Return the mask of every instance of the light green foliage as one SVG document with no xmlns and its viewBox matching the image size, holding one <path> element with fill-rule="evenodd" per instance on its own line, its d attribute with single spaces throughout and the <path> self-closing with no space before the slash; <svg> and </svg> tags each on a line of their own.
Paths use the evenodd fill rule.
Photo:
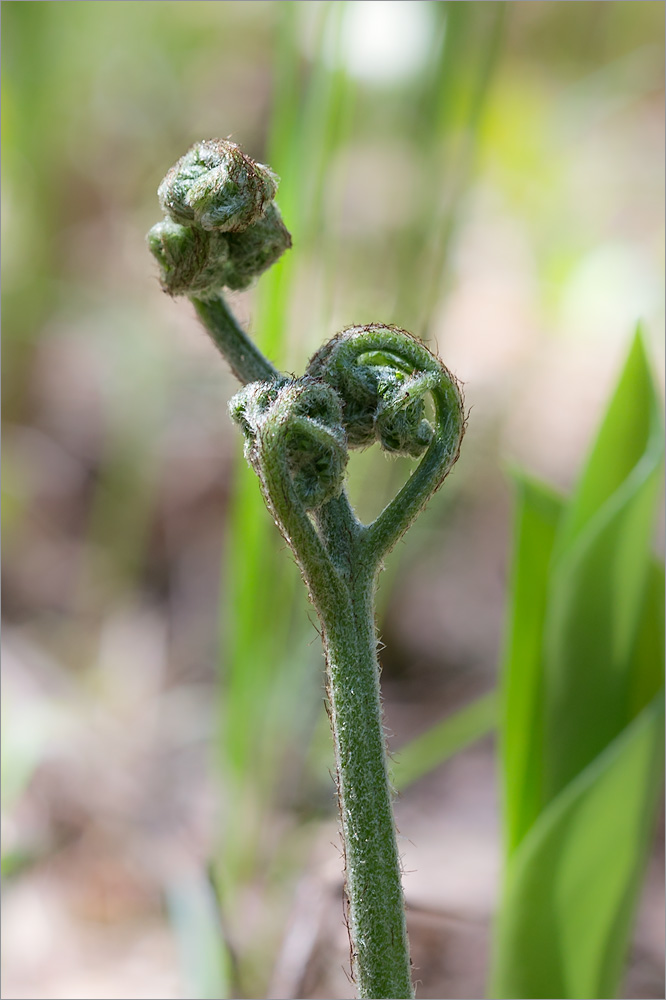
<svg viewBox="0 0 666 1000">
<path fill-rule="evenodd" d="M 502 730 L 506 846 L 507 855 L 503 901 L 497 930 L 492 990 L 495 997 L 612 997 L 618 990 L 649 845 L 663 762 L 663 568 L 656 565 L 650 552 L 653 518 L 660 483 L 663 448 L 660 407 L 641 338 L 638 333 L 574 497 L 566 503 L 537 483 L 517 477 L 518 504 L 511 623 L 505 661 Z"/>
</svg>

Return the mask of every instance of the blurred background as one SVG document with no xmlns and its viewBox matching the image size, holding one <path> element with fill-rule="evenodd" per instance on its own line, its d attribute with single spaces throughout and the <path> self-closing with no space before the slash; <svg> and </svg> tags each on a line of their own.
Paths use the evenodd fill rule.
<svg viewBox="0 0 666 1000">
<path fill-rule="evenodd" d="M 660 2 L 195 2 L 7 2 L 2 10 L 3 642 L 2 768 L 3 996 L 17 998 L 353 997 L 344 969 L 348 958 L 330 738 L 323 703 L 323 657 L 299 575 L 265 511 L 226 408 L 236 384 L 184 301 L 163 295 L 143 235 L 160 216 L 155 190 L 166 171 L 197 138 L 229 136 L 282 177 L 277 199 L 295 246 L 252 290 L 230 297 L 238 316 L 280 368 L 299 373 L 315 348 L 347 324 L 396 323 L 429 341 L 464 384 L 470 425 L 456 472 L 387 563 L 378 598 L 386 725 L 392 751 L 495 684 L 502 637 L 511 526 L 510 466 L 516 464 L 566 491 L 573 486 L 639 318 L 658 374 L 663 370 L 664 3 Z M 403 790 L 396 805 L 413 950 L 423 997 L 483 996 L 490 919 L 496 904 L 500 852 L 493 738 L 489 735 Z M 663 997 L 663 846 L 657 845 L 641 905 L 625 997 Z M 371 452 L 352 458 L 349 486 L 362 517 L 371 518 L 409 469 Z"/>
</svg>

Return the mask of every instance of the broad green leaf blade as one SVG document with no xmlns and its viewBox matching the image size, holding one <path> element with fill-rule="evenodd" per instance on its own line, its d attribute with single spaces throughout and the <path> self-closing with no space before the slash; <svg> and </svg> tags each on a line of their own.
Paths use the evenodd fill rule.
<svg viewBox="0 0 666 1000">
<path fill-rule="evenodd" d="M 661 452 L 663 438 L 660 401 L 646 352 L 642 331 L 638 328 L 631 345 L 625 364 L 570 504 L 559 547 L 565 549 L 632 474 L 642 479 L 650 471 L 656 455 Z"/>
<path fill-rule="evenodd" d="M 497 930 L 491 996 L 502 998 L 610 998 L 617 994 L 660 792 L 663 763 L 663 698 L 660 693 L 609 747 L 548 806 L 511 859 L 505 881 L 503 907 Z"/>
<path fill-rule="evenodd" d="M 497 697 L 495 692 L 491 692 L 476 699 L 461 709 L 451 714 L 397 751 L 391 772 L 391 782 L 396 791 L 401 791 L 465 748 L 493 731 L 497 720 Z"/>
<path fill-rule="evenodd" d="M 553 798 L 616 737 L 630 720 L 633 702 L 633 653 L 650 576 L 650 548 L 661 478 L 663 443 L 659 406 L 641 341 L 637 335 L 577 494 L 563 521 L 562 535 L 556 541 L 545 634 L 545 682 L 544 789 L 546 802 Z"/>
<path fill-rule="evenodd" d="M 664 674 L 664 648 L 665 644 L 664 627 L 665 588 L 664 571 L 664 564 L 653 561 L 649 568 L 645 599 L 635 647 L 629 710 L 632 717 L 642 710 L 662 686 Z"/>
<path fill-rule="evenodd" d="M 514 477 L 516 491 L 515 538 L 509 626 L 504 657 L 502 702 L 501 749 L 503 759 L 505 840 L 508 853 L 513 851 L 534 822 L 541 808 L 542 736 L 542 669 L 543 633 L 552 549 L 563 506 L 562 501 L 547 487 L 517 472 Z"/>
</svg>

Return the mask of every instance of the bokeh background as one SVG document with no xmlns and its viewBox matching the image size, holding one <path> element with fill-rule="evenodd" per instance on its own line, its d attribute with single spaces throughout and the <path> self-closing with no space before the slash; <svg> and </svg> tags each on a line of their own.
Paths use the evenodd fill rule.
<svg viewBox="0 0 666 1000">
<path fill-rule="evenodd" d="M 464 383 L 471 418 L 462 456 L 441 494 L 388 561 L 378 596 L 386 722 L 392 750 L 497 683 L 511 526 L 510 465 L 515 464 L 567 491 L 574 482 L 639 318 L 658 374 L 663 368 L 664 3 L 660 2 L 194 2 L 7 2 L 2 9 L 3 710 L 2 733 L 3 996 L 15 998 L 348 997 L 339 846 L 319 641 L 297 572 L 262 505 L 225 407 L 236 386 L 186 303 L 163 295 L 143 235 L 160 216 L 155 191 L 166 169 L 198 138 L 228 135 L 282 176 L 278 199 L 295 248 L 249 292 L 231 296 L 238 315 L 280 367 L 296 372 L 319 343 L 351 323 L 394 322 L 429 340 Z M 405 789 L 396 805 L 420 996 L 482 997 L 500 861 L 494 746 L 490 735 Z M 663 997 L 663 846 L 658 838 L 640 910 L 625 997 Z M 370 453 L 353 458 L 349 487 L 368 518 L 409 471 Z"/>
</svg>

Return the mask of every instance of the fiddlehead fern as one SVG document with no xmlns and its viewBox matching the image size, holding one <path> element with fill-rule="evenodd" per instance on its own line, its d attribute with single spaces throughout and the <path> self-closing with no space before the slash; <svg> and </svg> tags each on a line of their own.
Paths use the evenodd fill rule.
<svg viewBox="0 0 666 1000">
<path fill-rule="evenodd" d="M 277 177 L 267 166 L 254 162 L 232 141 L 213 139 L 196 143 L 169 171 L 157 191 L 165 218 L 148 233 L 149 248 L 160 264 L 162 288 L 173 295 L 189 294 L 202 298 L 215 297 L 223 287 L 235 290 L 246 288 L 253 279 L 274 263 L 291 244 L 291 237 L 273 200 L 277 189 Z"/>
<path fill-rule="evenodd" d="M 372 604 L 377 574 L 383 558 L 443 480 L 458 455 L 464 424 L 462 401 L 457 383 L 439 360 L 405 331 L 383 326 L 350 328 L 331 340 L 310 360 L 305 379 L 249 385 L 231 401 L 231 412 L 246 434 L 246 454 L 259 476 L 268 505 L 299 562 L 321 620 L 327 661 L 329 703 L 334 737 L 347 871 L 347 887 L 354 967 L 360 997 L 412 997 L 399 865 L 385 763 Z M 375 440 L 388 452 L 423 456 L 415 473 L 371 525 L 362 525 L 352 511 L 342 485 L 347 446 L 365 447 Z M 426 394 L 434 399 L 434 427 L 426 420 Z"/>
<path fill-rule="evenodd" d="M 302 505 L 305 510 L 315 510 L 341 493 L 347 453 L 340 401 L 336 393 L 324 383 L 308 377 L 283 383 L 255 383 L 248 386 L 235 396 L 231 403 L 231 416 L 241 426 L 246 436 L 246 456 L 263 482 L 267 475 L 267 466 L 272 460 L 279 464 L 279 468 L 275 470 L 291 500 Z"/>
<path fill-rule="evenodd" d="M 378 441 L 385 451 L 417 457 L 427 448 L 432 436 L 432 428 L 425 418 L 423 391 L 427 389 L 422 376 L 413 377 L 414 359 L 406 356 L 406 349 L 414 339 L 404 331 L 386 325 L 375 325 L 364 327 L 352 327 L 339 334 L 320 349 L 311 360 L 307 370 L 309 374 L 325 378 L 344 399 L 344 424 L 350 447 L 364 447 Z"/>
<path fill-rule="evenodd" d="M 274 202 L 276 179 L 270 169 L 247 158 L 233 142 L 211 140 L 195 145 L 168 173 L 158 192 L 167 218 L 149 232 L 148 245 L 160 264 L 163 287 L 172 294 L 189 294 L 206 328 L 244 386 L 230 402 L 230 413 L 245 435 L 245 455 L 259 477 L 266 503 L 299 563 L 321 621 L 327 665 L 327 687 L 335 749 L 344 844 L 354 973 L 361 998 L 413 997 L 400 874 L 382 728 L 373 603 L 376 580 L 383 559 L 442 482 L 457 458 L 465 424 L 460 386 L 440 360 L 408 332 L 384 325 L 352 327 L 335 336 L 313 356 L 302 379 L 278 373 L 236 323 L 220 293 L 222 288 L 241 288 L 273 262 L 291 242 Z M 364 448 L 376 442 L 388 453 L 421 459 L 408 481 L 372 523 L 364 525 L 354 515 L 343 485 L 348 448 Z M 426 397 L 431 396 L 433 416 L 428 420 Z"/>
<path fill-rule="evenodd" d="M 163 211 L 176 222 L 188 226 L 195 225 L 207 231 L 239 232 L 259 220 L 276 194 L 278 179 L 270 168 L 254 161 L 242 151 L 238 145 L 229 140 L 211 139 L 196 143 L 168 172 L 158 189 L 158 197 Z"/>
</svg>

